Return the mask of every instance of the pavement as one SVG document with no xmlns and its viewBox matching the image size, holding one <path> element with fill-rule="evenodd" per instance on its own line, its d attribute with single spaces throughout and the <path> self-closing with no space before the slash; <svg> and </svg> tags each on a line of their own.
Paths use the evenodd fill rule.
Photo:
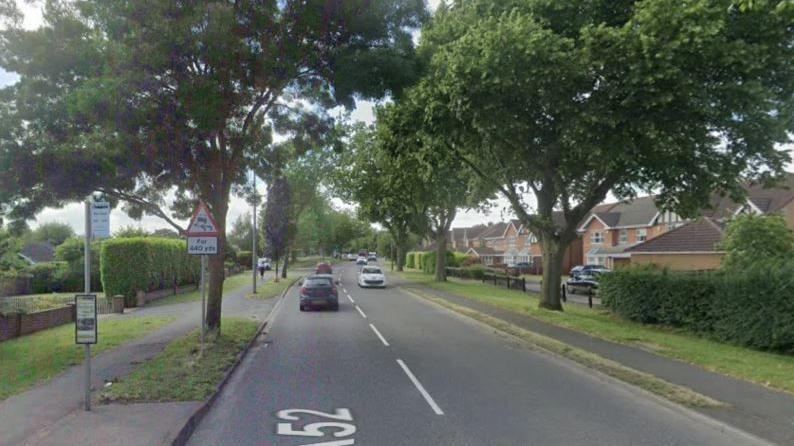
<svg viewBox="0 0 794 446">
<path fill-rule="evenodd" d="M 51 445 L 74 444 L 102 445 L 119 444 L 160 444 L 156 439 L 173 437 L 192 414 L 199 402 L 178 403 L 94 405 L 91 412 L 83 411 L 84 365 L 77 365 L 38 386 L 0 402 L 0 445 Z M 173 305 L 147 307 L 121 315 L 107 316 L 125 318 L 160 315 L 172 315 L 178 317 L 174 321 L 138 339 L 102 353 L 92 359 L 92 391 L 101 388 L 105 383 L 128 374 L 140 363 L 159 353 L 171 341 L 199 327 L 201 310 L 199 302 L 186 302 Z M 263 321 L 272 308 L 275 299 L 265 300 L 246 299 L 245 295 L 250 292 L 250 284 L 224 294 L 222 314 L 226 316 L 243 316 Z M 272 276 L 266 274 L 265 281 Z"/>
<path fill-rule="evenodd" d="M 525 329 L 535 332 L 612 360 L 633 369 L 648 373 L 670 382 L 684 386 L 729 405 L 729 407 L 695 409 L 702 414 L 738 428 L 776 444 L 794 445 L 794 395 L 779 391 L 749 382 L 706 370 L 695 365 L 657 355 L 646 350 L 604 340 L 491 305 L 448 293 L 422 285 L 405 283 L 407 287 L 414 287 L 455 304 L 479 311 Z"/>
<path fill-rule="evenodd" d="M 356 267 L 349 264 L 335 267 L 341 278 L 339 311 L 299 312 L 297 290 L 292 290 L 271 317 L 267 334 L 252 348 L 188 442 L 192 445 L 344 446 L 353 444 L 387 446 L 486 445 L 750 445 L 764 442 L 700 414 L 665 401 L 556 356 L 536 351 L 393 286 L 382 289 L 359 289 L 355 283 Z"/>
</svg>

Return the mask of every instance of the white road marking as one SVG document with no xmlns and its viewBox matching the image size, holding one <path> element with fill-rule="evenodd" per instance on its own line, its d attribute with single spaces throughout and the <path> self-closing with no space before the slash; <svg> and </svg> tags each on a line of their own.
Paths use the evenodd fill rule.
<svg viewBox="0 0 794 446">
<path fill-rule="evenodd" d="M 383 336 L 373 324 L 369 324 L 372 329 L 384 345 L 388 347 L 390 345 L 389 344 Z"/>
<path fill-rule="evenodd" d="M 355 306 L 358 311 L 362 316 L 363 318 L 367 318 L 367 316 L 366 315 L 358 305 Z"/>
<path fill-rule="evenodd" d="M 347 298 L 351 301 L 350 302 L 355 304 L 355 302 L 352 297 L 348 294 L 346 294 Z"/>
<path fill-rule="evenodd" d="M 444 415 L 444 413 L 429 394 L 418 380 L 412 373 L 409 369 L 401 359 L 397 359 L 397 362 L 430 406 L 436 415 Z"/>
</svg>

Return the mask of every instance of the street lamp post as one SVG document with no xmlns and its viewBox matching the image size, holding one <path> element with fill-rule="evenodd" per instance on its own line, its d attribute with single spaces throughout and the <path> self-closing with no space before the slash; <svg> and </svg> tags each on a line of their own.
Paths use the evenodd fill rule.
<svg viewBox="0 0 794 446">
<path fill-rule="evenodd" d="M 256 186 L 256 175 L 254 172 L 253 177 L 253 210 L 252 233 L 252 291 L 255 295 L 256 291 L 257 275 L 257 266 L 258 260 L 256 239 L 257 241 L 256 214 L 257 203 Z"/>
</svg>

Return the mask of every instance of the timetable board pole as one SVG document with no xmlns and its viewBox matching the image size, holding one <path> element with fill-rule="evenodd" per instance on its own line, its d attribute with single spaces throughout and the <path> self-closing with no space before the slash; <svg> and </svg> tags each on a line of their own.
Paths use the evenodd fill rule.
<svg viewBox="0 0 794 446">
<path fill-rule="evenodd" d="M 90 267 L 91 249 L 90 245 L 91 237 L 91 200 L 87 199 L 85 205 L 85 229 L 84 252 L 84 294 L 89 295 L 91 291 L 91 271 Z M 91 410 L 90 390 L 91 382 L 91 362 L 90 343 L 84 344 L 85 361 L 85 383 L 84 408 L 86 412 Z"/>
</svg>

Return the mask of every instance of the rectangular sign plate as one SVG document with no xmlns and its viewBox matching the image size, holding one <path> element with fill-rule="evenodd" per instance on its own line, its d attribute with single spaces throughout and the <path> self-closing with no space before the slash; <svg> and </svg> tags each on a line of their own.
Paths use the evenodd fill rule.
<svg viewBox="0 0 794 446">
<path fill-rule="evenodd" d="M 97 239 L 110 237 L 110 230 L 109 219 L 110 205 L 106 202 L 93 202 L 91 205 L 91 237 Z"/>
<path fill-rule="evenodd" d="M 187 239 L 187 246 L 188 254 L 193 255 L 214 255 L 218 253 L 217 241 L 217 237 L 197 237 L 189 236 Z"/>
<path fill-rule="evenodd" d="M 75 326 L 75 338 L 76 344 L 96 344 L 98 339 L 97 330 L 97 306 L 96 295 L 75 295 L 75 309 L 76 313 Z"/>
</svg>

